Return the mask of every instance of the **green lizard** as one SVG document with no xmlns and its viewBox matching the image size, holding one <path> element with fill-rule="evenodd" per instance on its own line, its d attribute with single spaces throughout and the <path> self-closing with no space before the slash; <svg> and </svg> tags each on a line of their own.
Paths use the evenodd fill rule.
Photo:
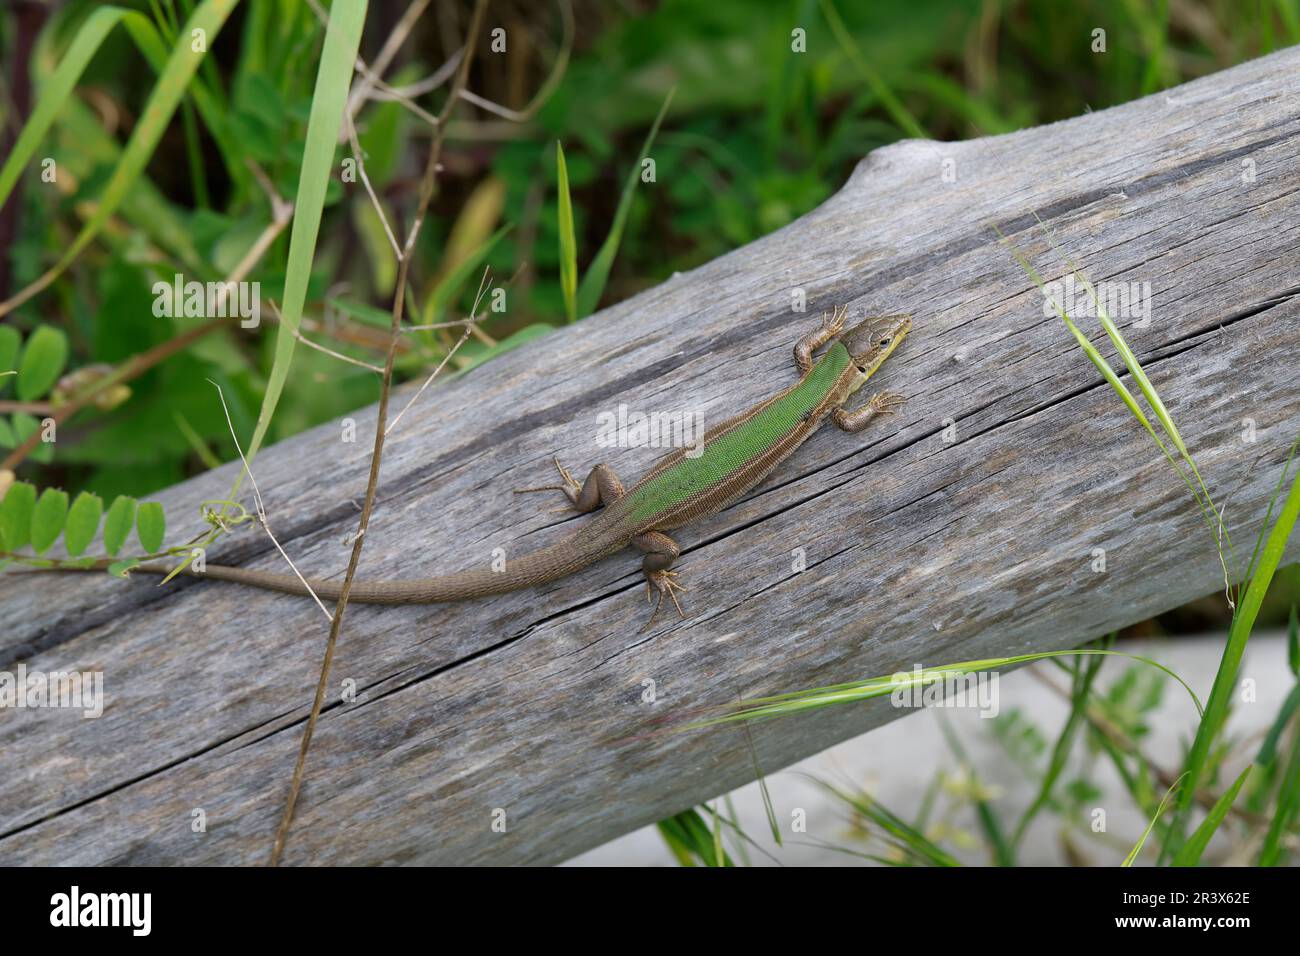
<svg viewBox="0 0 1300 956">
<path fill-rule="evenodd" d="M 844 409 L 845 401 L 868 380 L 911 330 L 909 316 L 885 316 L 886 326 L 878 331 L 870 319 L 844 332 L 847 308 L 840 308 L 799 341 L 793 350 L 801 380 L 756 406 L 707 430 L 699 456 L 688 457 L 684 448 L 672 451 L 629 490 L 607 464 L 596 465 L 580 486 L 556 459 L 562 484 L 520 491 L 561 490 L 580 514 L 604 508 L 593 520 L 553 545 L 508 561 L 504 571 L 472 570 L 434 578 L 353 583 L 349 600 L 381 604 L 420 604 L 474 599 L 549 582 L 573 573 L 631 545 L 645 554 L 642 563 L 649 599 L 659 592 L 652 623 L 667 595 L 682 615 L 676 592 L 684 590 L 671 567 L 680 554 L 678 545 L 666 532 L 724 509 L 755 487 L 828 419 L 847 432 L 859 432 L 878 416 L 893 412 L 904 400 L 899 394 L 879 392 L 855 412 Z M 309 590 L 299 577 L 209 564 L 203 571 L 189 570 L 189 574 L 305 596 Z M 340 582 L 308 579 L 311 590 L 322 599 L 338 599 Z M 145 564 L 135 570 L 165 574 L 165 567 Z M 829 343 L 831 347 L 814 363 L 814 352 Z"/>
</svg>

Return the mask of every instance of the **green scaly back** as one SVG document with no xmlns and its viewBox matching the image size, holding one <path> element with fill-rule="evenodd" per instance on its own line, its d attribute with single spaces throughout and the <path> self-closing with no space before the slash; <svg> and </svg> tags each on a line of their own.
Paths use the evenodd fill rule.
<svg viewBox="0 0 1300 956">
<path fill-rule="evenodd" d="M 762 455 L 804 421 L 806 416 L 826 398 L 850 363 L 851 357 L 843 345 L 836 341 L 803 380 L 739 426 L 707 442 L 702 454 L 695 458 L 685 458 L 630 491 L 624 503 L 632 521 L 641 522 L 666 512 L 723 481 L 753 459 Z"/>
</svg>

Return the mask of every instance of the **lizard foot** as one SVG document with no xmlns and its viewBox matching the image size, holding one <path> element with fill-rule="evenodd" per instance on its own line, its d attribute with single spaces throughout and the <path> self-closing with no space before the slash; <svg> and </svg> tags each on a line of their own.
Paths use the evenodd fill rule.
<svg viewBox="0 0 1300 956">
<path fill-rule="evenodd" d="M 514 490 L 514 494 L 528 493 L 544 491 L 559 490 L 573 503 L 577 503 L 581 488 L 566 467 L 560 463 L 557 455 L 553 459 L 560 476 L 562 483 L 558 485 L 540 486 Z"/>
<path fill-rule="evenodd" d="M 907 397 L 897 392 L 878 392 L 871 397 L 868 403 L 877 415 L 891 415 L 904 405 Z"/>
<path fill-rule="evenodd" d="M 676 608 L 680 617 L 684 619 L 685 615 L 676 596 L 677 591 L 685 592 L 689 590 L 673 580 L 678 576 L 678 572 L 665 570 L 646 571 L 647 601 L 654 601 L 654 592 L 658 590 L 658 600 L 651 618 L 642 630 L 648 630 L 653 624 L 661 608 L 665 595 L 669 597 Z"/>
<path fill-rule="evenodd" d="M 846 323 L 848 315 L 848 306 L 837 306 L 829 315 L 823 314 L 822 319 L 822 325 L 831 339 L 840 334 Z"/>
</svg>

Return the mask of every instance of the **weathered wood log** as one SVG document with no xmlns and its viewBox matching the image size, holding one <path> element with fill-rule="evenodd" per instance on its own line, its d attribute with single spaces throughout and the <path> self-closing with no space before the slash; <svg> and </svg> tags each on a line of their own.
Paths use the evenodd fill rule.
<svg viewBox="0 0 1300 956">
<path fill-rule="evenodd" d="M 1150 322 L 1119 321 L 1177 420 L 1239 543 L 1252 541 L 1283 458 L 1300 425 L 1300 48 L 1294 48 L 1131 104 L 1007 136 L 957 143 L 907 141 L 871 153 L 833 199 L 784 230 L 430 390 L 391 436 L 360 577 L 423 577 L 488 562 L 495 547 L 519 554 L 585 518 L 549 512 L 561 499 L 511 497 L 509 489 L 549 482 L 552 452 L 578 472 L 603 459 L 633 478 L 661 452 L 596 447 L 597 415 L 623 404 L 640 411 L 697 411 L 713 422 L 792 381 L 791 346 L 825 308 L 846 302 L 855 314 L 913 312 L 916 329 L 878 381 L 911 397 L 901 415 L 858 436 L 825 428 L 755 494 L 681 537 L 688 617 L 662 616 L 648 631 L 638 556 L 631 551 L 543 589 L 460 605 L 348 609 L 327 707 L 317 728 L 286 863 L 553 862 L 750 780 L 755 758 L 737 727 L 636 740 L 651 719 L 685 708 L 1030 649 L 1066 648 L 1223 586 L 1212 539 L 1184 488 L 994 234 L 998 224 L 1051 280 L 1068 272 L 1034 222 L 1038 215 L 1096 283 L 1150 283 Z M 320 664 L 327 624 L 310 601 L 211 582 L 44 575 L 0 578 L 0 669 L 103 670 L 108 706 L 95 721 L 66 710 L 0 711 L 0 863 L 262 863 L 269 853 Z M 333 422 L 267 449 L 254 464 L 275 532 L 304 572 L 340 576 L 365 480 L 374 410 L 364 409 L 353 445 Z M 767 772 L 898 715 L 884 700 L 754 726 L 757 763 Z M 161 494 L 169 515 L 183 515 L 231 487 L 233 463 Z M 209 561 L 283 569 L 264 534 L 229 537 Z M 809 312 L 792 312 L 793 289 L 807 290 Z M 192 811 L 203 809 L 208 830 L 192 832 Z M 355 681 L 357 701 L 341 702 L 343 681 Z M 808 569 L 791 572 L 797 548 Z"/>
</svg>

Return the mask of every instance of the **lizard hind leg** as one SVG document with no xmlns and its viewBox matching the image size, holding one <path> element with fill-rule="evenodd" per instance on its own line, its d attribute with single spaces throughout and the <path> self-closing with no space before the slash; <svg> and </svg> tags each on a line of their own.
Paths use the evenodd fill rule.
<svg viewBox="0 0 1300 956">
<path fill-rule="evenodd" d="M 675 581 L 679 573 L 669 569 L 680 554 L 680 548 L 672 538 L 662 532 L 650 531 L 636 536 L 633 540 L 633 545 L 645 553 L 642 566 L 646 581 L 648 600 L 653 601 L 655 592 L 658 591 L 658 600 L 650 619 L 642 630 L 646 630 L 652 626 L 662 606 L 665 595 L 670 599 L 681 617 L 686 618 L 675 592 L 689 590 Z"/>
<path fill-rule="evenodd" d="M 623 496 L 624 488 L 618 476 L 608 465 L 600 464 L 592 468 L 585 481 L 580 486 L 556 456 L 554 460 L 562 484 L 514 490 L 516 494 L 543 491 L 558 490 L 565 494 L 573 508 L 580 513 L 588 513 L 600 507 L 609 505 Z"/>
</svg>

